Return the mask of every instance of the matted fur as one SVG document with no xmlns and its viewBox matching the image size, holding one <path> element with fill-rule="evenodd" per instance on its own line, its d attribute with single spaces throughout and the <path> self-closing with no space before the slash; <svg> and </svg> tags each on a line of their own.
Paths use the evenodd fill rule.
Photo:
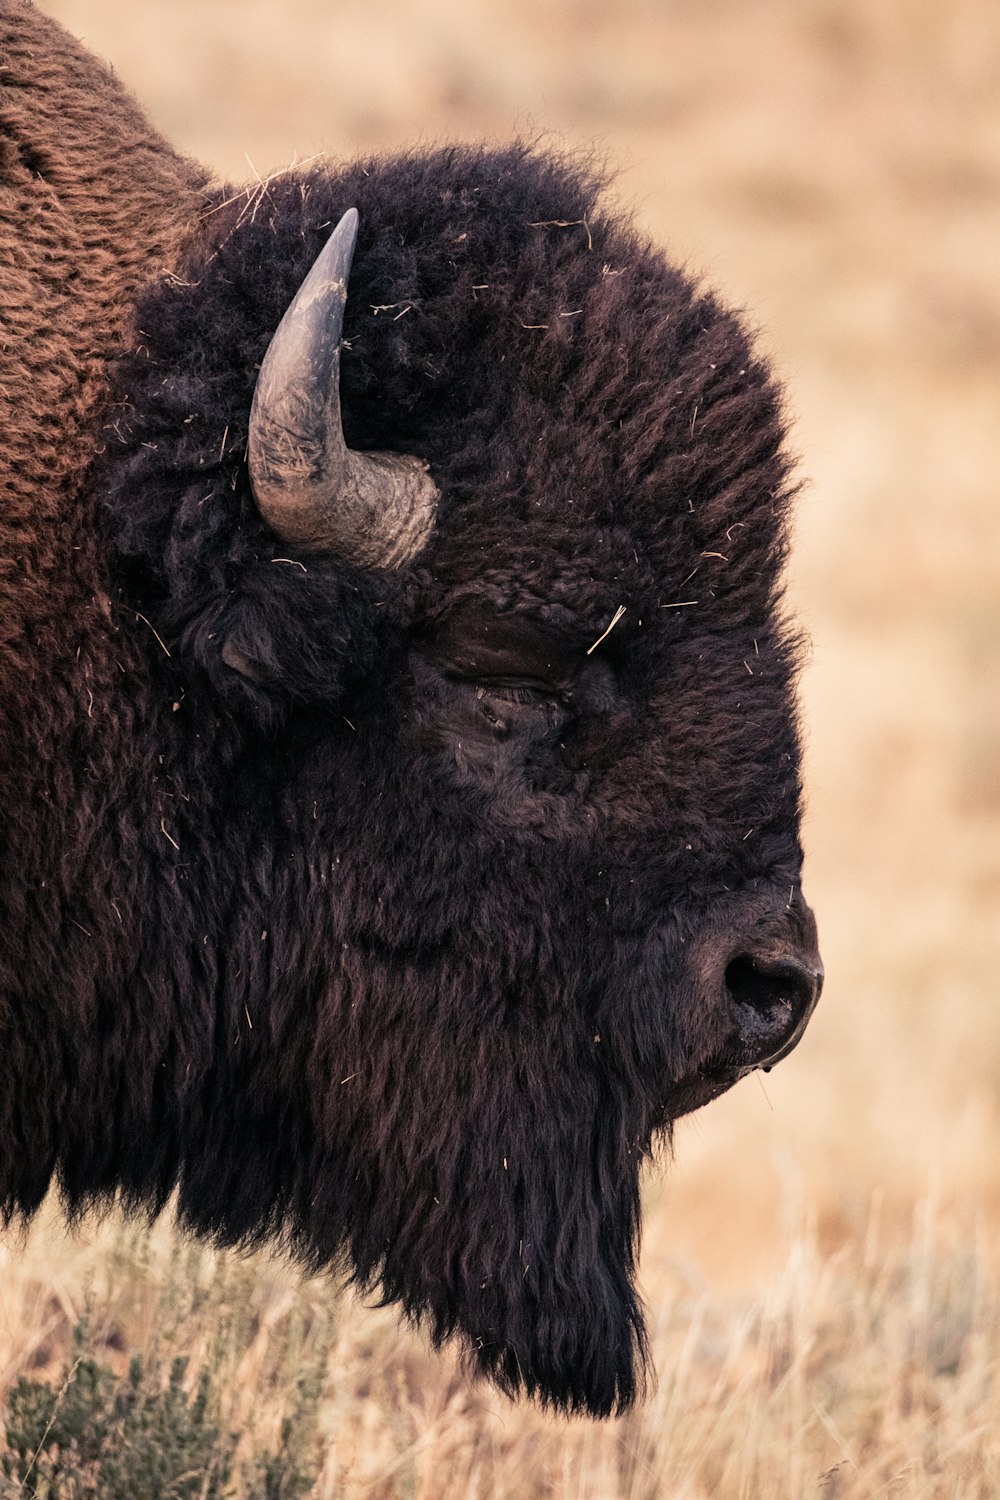
<svg viewBox="0 0 1000 1500">
<path fill-rule="evenodd" d="M 282 1237 L 312 1264 L 338 1266 L 425 1321 L 437 1340 L 459 1331 L 475 1362 L 508 1390 L 599 1414 L 629 1405 L 641 1382 L 645 1334 L 633 1283 L 640 1165 L 692 1078 L 724 1049 L 733 1021 L 705 980 L 723 951 L 812 922 L 801 899 L 793 645 L 778 612 L 789 491 L 779 393 L 737 319 L 608 212 L 589 171 L 528 147 L 442 150 L 282 176 L 262 194 L 203 194 L 201 180 L 145 131 L 155 171 L 120 170 L 122 203 L 85 236 L 105 298 L 61 296 L 36 329 L 34 359 L 57 371 L 68 400 L 32 409 L 22 366 L 4 366 L 18 445 L 31 456 L 16 507 L 0 516 L 5 648 L 0 1097 L 0 1191 L 8 1214 L 32 1212 L 54 1175 L 71 1211 L 119 1191 L 130 1205 L 156 1209 L 177 1186 L 184 1220 L 227 1243 Z M 257 517 L 245 468 L 247 425 L 256 371 L 276 323 L 337 218 L 355 204 L 362 222 L 347 308 L 342 383 L 347 442 L 425 457 L 443 497 L 429 549 L 399 574 L 368 573 L 288 548 Z M 564 697 L 475 684 L 455 671 L 449 632 L 485 616 L 547 627 L 577 663 L 574 690 Z M 24 5 L 0 8 L 5 37 L 39 25 L 71 117 L 82 68 L 140 130 L 105 74 Z M 117 160 L 104 135 L 81 126 L 92 191 Z M 2 181 L 45 197 L 22 149 Z M 101 333 L 84 339 L 66 307 L 84 306 Z M 586 653 L 621 606 L 626 612 L 592 655 Z M 88 448 L 107 448 L 83 482 Z M 149 206 L 150 180 L 170 206 Z"/>
</svg>

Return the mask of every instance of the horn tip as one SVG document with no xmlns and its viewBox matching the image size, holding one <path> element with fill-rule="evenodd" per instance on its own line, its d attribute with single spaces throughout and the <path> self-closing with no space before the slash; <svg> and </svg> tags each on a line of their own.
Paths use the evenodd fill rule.
<svg viewBox="0 0 1000 1500">
<path fill-rule="evenodd" d="M 352 252 L 359 229 L 360 220 L 357 208 L 352 206 L 341 216 L 330 238 L 348 242 Z"/>
</svg>

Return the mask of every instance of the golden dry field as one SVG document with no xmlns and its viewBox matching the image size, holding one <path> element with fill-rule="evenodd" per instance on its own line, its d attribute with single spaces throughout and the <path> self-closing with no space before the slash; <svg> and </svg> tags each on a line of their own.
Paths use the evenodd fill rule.
<svg viewBox="0 0 1000 1500">
<path fill-rule="evenodd" d="M 116 1373 L 157 1338 L 191 1356 L 187 1383 L 209 1362 L 246 1453 L 273 1438 L 294 1402 L 303 1447 L 316 1443 L 317 1487 L 258 1491 L 378 1500 L 799 1500 L 889 1496 L 970 1500 L 1000 1495 L 1000 27 L 990 0 L 327 0 L 45 0 L 42 6 L 111 61 L 168 137 L 234 182 L 250 182 L 323 150 L 342 156 L 422 142 L 545 133 L 558 144 L 595 145 L 619 168 L 615 192 L 656 240 L 748 310 L 789 387 L 804 481 L 790 591 L 814 644 L 802 691 L 807 747 L 806 889 L 819 918 L 828 985 L 803 1045 L 761 1085 L 754 1077 L 677 1129 L 676 1155 L 647 1181 L 642 1274 L 660 1383 L 643 1409 L 615 1423 L 566 1422 L 513 1406 L 464 1376 L 385 1310 L 369 1310 L 272 1262 L 221 1257 L 175 1243 L 166 1225 L 148 1241 L 106 1223 L 68 1237 L 53 1214 L 0 1249 L 0 1386 L 23 1374 L 64 1382 L 77 1321 Z M 117 1489 L 46 1490 L 41 1459 L 16 1494 L 118 1494 Z M 204 1484 L 190 1494 L 250 1494 Z"/>
</svg>

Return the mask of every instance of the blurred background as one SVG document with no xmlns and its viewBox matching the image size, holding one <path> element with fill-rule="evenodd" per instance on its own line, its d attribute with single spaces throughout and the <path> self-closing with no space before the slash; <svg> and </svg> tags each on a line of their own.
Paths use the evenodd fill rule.
<svg viewBox="0 0 1000 1500">
<path fill-rule="evenodd" d="M 806 889 L 817 912 L 828 979 L 823 1001 L 801 1048 L 762 1083 L 754 1078 L 678 1128 L 675 1161 L 650 1175 L 642 1273 L 649 1300 L 679 1281 L 733 1295 L 760 1285 L 786 1257 L 790 1220 L 812 1222 L 823 1254 L 863 1238 L 877 1209 L 885 1241 L 909 1236 L 918 1206 L 1000 1259 L 1000 506 L 1000 8 L 987 0 L 392 0 L 44 0 L 43 7 L 112 63 L 166 136 L 231 181 L 244 184 L 325 150 L 342 157 L 423 142 L 547 133 L 555 144 L 596 146 L 618 170 L 613 192 L 660 245 L 746 310 L 789 388 L 803 482 L 789 592 L 813 643 L 802 691 L 807 750 Z"/>
</svg>

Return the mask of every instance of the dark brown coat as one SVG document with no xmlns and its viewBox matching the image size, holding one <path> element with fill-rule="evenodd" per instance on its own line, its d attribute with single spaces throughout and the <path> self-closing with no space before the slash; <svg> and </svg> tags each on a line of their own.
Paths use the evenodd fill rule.
<svg viewBox="0 0 1000 1500">
<path fill-rule="evenodd" d="M 154 1209 L 176 1189 L 184 1222 L 227 1243 L 284 1237 L 311 1263 L 339 1266 L 445 1336 L 460 1333 L 475 1363 L 507 1389 L 600 1414 L 629 1404 L 640 1385 L 645 1333 L 633 1279 L 641 1166 L 657 1133 L 796 1041 L 816 993 L 815 927 L 801 894 L 794 641 L 779 608 L 790 488 L 779 391 L 738 319 L 608 210 L 590 169 L 526 147 L 440 150 L 280 177 L 262 194 L 221 192 L 161 142 L 109 74 L 28 4 L 1 0 L 0 17 L 0 1202 L 6 1215 L 31 1214 L 55 1179 L 71 1212 L 113 1194 Z M 347 300 L 341 395 L 348 443 L 425 459 L 442 498 L 427 551 L 394 573 L 294 548 L 261 521 L 246 472 L 247 425 L 258 367 L 282 313 L 341 213 L 354 204 L 363 225 Z"/>
</svg>

